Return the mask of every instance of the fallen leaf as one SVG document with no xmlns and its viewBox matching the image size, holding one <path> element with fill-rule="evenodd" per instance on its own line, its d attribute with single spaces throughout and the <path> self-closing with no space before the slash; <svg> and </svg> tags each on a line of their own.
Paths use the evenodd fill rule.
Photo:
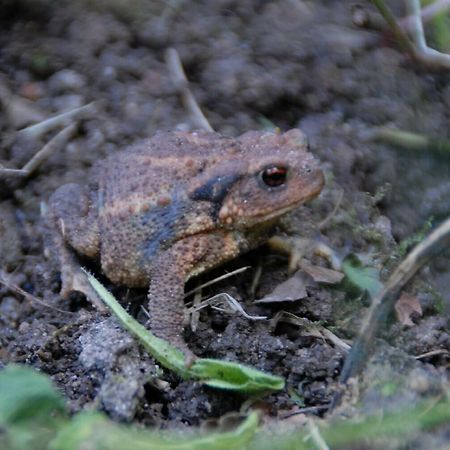
<svg viewBox="0 0 450 450">
<path fill-rule="evenodd" d="M 395 305 L 395 309 L 398 321 L 405 326 L 411 327 L 415 325 L 412 320 L 412 316 L 415 315 L 422 316 L 422 309 L 419 301 L 417 297 L 413 295 L 403 292 L 400 297 L 397 301 Z"/>
<path fill-rule="evenodd" d="M 348 280 L 361 291 L 367 291 L 372 299 L 380 292 L 383 287 L 380 277 L 379 271 L 377 268 L 369 266 L 363 266 L 357 257 L 350 257 L 343 262 L 343 270 Z"/>
<path fill-rule="evenodd" d="M 298 271 L 285 281 L 279 284 L 273 291 L 262 298 L 254 302 L 256 303 L 272 303 L 288 301 L 296 301 L 305 298 L 307 295 L 304 276 Z"/>
<path fill-rule="evenodd" d="M 302 260 L 299 265 L 300 269 L 305 272 L 312 277 L 315 281 L 320 283 L 335 284 L 339 283 L 344 277 L 344 273 L 331 269 L 326 268 L 319 266 L 313 265 L 306 261 Z"/>
</svg>

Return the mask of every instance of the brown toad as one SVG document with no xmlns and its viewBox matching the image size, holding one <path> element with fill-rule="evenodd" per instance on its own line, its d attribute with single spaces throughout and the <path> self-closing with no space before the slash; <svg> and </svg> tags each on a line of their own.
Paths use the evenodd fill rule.
<svg viewBox="0 0 450 450">
<path fill-rule="evenodd" d="M 190 278 L 233 258 L 267 240 L 275 222 L 282 215 L 319 194 L 324 184 L 324 177 L 312 155 L 307 152 L 304 134 L 295 129 L 282 134 L 267 132 L 248 132 L 237 138 L 228 138 L 215 133 L 162 132 L 147 140 L 110 157 L 93 167 L 89 184 L 68 184 L 59 188 L 50 198 L 48 216 L 52 229 L 53 240 L 59 256 L 62 278 L 62 295 L 78 289 L 93 299 L 92 291 L 81 280 L 71 248 L 80 254 L 100 260 L 102 270 L 112 282 L 130 287 L 148 287 L 150 328 L 156 335 L 169 341 L 188 356 L 192 356 L 182 337 L 184 284 Z"/>
</svg>

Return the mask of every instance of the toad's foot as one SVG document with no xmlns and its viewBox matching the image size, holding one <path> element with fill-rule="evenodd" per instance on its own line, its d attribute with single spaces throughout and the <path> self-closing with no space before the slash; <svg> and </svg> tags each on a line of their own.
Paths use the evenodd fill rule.
<svg viewBox="0 0 450 450">
<path fill-rule="evenodd" d="M 93 304 L 97 310 L 104 313 L 107 309 L 97 293 L 93 288 L 90 283 L 85 272 L 84 273 L 80 267 L 68 270 L 67 268 L 62 268 L 62 286 L 60 294 L 65 299 L 74 291 L 80 292 L 86 296 L 87 300 Z"/>
<path fill-rule="evenodd" d="M 62 298 L 66 299 L 69 297 L 70 293 L 75 291 L 80 292 L 86 296 L 87 300 L 93 304 L 99 312 L 105 312 L 107 309 L 103 302 L 90 283 L 85 272 L 81 268 L 70 250 L 64 247 L 60 249 L 61 275 L 61 289 L 60 294 Z"/>
<path fill-rule="evenodd" d="M 267 242 L 270 247 L 274 250 L 281 253 L 287 254 L 289 258 L 289 272 L 293 273 L 299 268 L 300 262 L 305 255 L 310 253 L 314 243 L 311 239 L 307 239 L 298 237 L 272 236 Z"/>
<path fill-rule="evenodd" d="M 184 364 L 186 368 L 190 368 L 198 358 L 188 347 L 181 335 L 177 334 L 175 329 L 159 327 L 150 320 L 146 325 L 151 331 L 155 336 L 168 342 L 172 346 L 184 354 Z"/>
<path fill-rule="evenodd" d="M 288 255 L 289 259 L 289 272 L 292 273 L 299 269 L 302 269 L 303 258 L 306 257 L 308 259 L 313 255 L 317 255 L 327 260 L 333 269 L 340 272 L 342 263 L 341 259 L 333 249 L 323 242 L 317 239 L 303 238 L 296 236 L 291 237 L 281 236 L 274 236 L 267 241 L 269 246 L 274 250 Z"/>
</svg>

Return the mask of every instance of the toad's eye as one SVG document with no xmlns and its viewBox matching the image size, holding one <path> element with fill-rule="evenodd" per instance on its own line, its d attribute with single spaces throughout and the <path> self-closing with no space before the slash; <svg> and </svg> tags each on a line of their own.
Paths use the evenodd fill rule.
<svg viewBox="0 0 450 450">
<path fill-rule="evenodd" d="M 288 170 L 284 167 L 280 166 L 273 166 L 265 169 L 261 172 L 261 176 L 262 180 L 267 186 L 272 187 L 277 187 L 282 185 L 286 182 Z"/>
</svg>

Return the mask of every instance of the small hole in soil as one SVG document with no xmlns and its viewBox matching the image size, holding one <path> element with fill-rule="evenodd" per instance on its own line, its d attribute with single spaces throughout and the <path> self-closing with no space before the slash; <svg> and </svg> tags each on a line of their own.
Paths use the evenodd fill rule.
<svg viewBox="0 0 450 450">
<path fill-rule="evenodd" d="M 228 323 L 228 321 L 222 316 L 218 317 L 220 316 L 215 315 L 212 319 L 210 325 L 211 329 L 215 331 L 213 332 L 220 333 L 224 332 Z"/>
<path fill-rule="evenodd" d="M 69 311 L 72 312 L 76 312 L 82 309 L 84 309 L 92 307 L 92 305 L 86 298 L 83 294 L 75 291 L 70 294 L 69 299 Z"/>
<path fill-rule="evenodd" d="M 158 389 L 156 389 L 152 384 L 148 383 L 144 386 L 145 394 L 145 398 L 149 404 L 158 403 L 162 403 L 164 406 L 167 401 L 167 400 L 164 395 L 165 394 Z M 168 411 L 163 411 L 163 414 L 166 415 Z"/>
</svg>

